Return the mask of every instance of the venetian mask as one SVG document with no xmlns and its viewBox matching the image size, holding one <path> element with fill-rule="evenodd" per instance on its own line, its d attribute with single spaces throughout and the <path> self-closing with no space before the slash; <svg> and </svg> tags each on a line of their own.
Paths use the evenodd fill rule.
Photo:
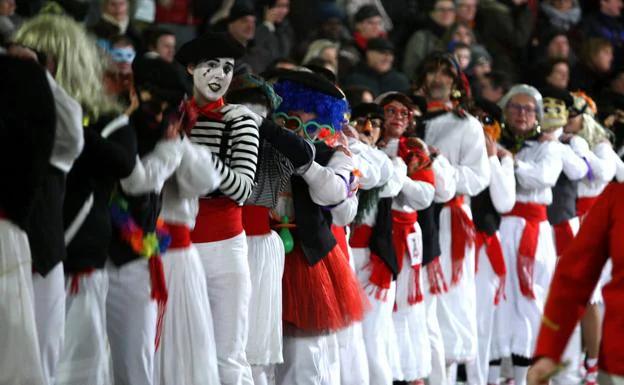
<svg viewBox="0 0 624 385">
<path fill-rule="evenodd" d="M 548 130 L 557 129 L 565 126 L 568 120 L 569 114 L 567 107 L 564 101 L 552 98 L 544 98 L 543 102 L 544 110 L 543 120 L 541 125 L 543 129 Z"/>
<path fill-rule="evenodd" d="M 234 60 L 230 58 L 220 58 L 216 59 L 211 59 L 197 64 L 193 70 L 193 79 L 195 89 L 208 101 L 215 101 L 223 97 L 227 90 L 232 79 L 234 67 Z"/>
</svg>

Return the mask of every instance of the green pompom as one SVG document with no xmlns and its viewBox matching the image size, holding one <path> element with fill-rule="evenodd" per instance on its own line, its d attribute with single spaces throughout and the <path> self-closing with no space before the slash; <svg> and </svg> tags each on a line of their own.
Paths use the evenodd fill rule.
<svg viewBox="0 0 624 385">
<path fill-rule="evenodd" d="M 289 229 L 285 227 L 280 230 L 279 235 L 281 239 L 284 246 L 285 252 L 287 254 L 289 253 L 293 250 L 294 246 L 294 240 Z M 286 225 L 290 222 L 288 216 L 283 216 L 282 220 L 282 224 Z"/>
</svg>

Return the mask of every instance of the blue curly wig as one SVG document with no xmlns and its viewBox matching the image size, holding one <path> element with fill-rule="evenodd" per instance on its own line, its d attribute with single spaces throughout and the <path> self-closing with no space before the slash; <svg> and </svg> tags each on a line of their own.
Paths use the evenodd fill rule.
<svg viewBox="0 0 624 385">
<path fill-rule="evenodd" d="M 345 115 L 349 110 L 348 103 L 343 99 L 338 99 L 318 91 L 313 90 L 306 86 L 290 80 L 280 80 L 274 85 L 274 89 L 282 98 L 282 102 L 277 111 L 287 113 L 293 111 L 303 111 L 307 113 L 315 113 L 317 116 L 315 121 L 320 124 L 331 125 L 337 131 L 341 130 L 345 119 Z"/>
</svg>

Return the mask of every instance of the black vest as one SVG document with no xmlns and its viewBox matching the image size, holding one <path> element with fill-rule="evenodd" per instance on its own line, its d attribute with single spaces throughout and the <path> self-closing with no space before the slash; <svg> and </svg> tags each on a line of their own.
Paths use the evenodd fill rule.
<svg viewBox="0 0 624 385">
<path fill-rule="evenodd" d="M 578 181 L 572 181 L 562 172 L 559 177 L 556 184 L 552 189 L 553 197 L 553 202 L 547 209 L 548 219 L 551 224 L 556 225 L 576 217 L 576 205 Z"/>
<path fill-rule="evenodd" d="M 494 235 L 499 228 L 501 219 L 500 215 L 496 210 L 491 199 L 489 188 L 487 188 L 476 196 L 471 198 L 471 208 L 473 215 L 473 220 L 476 230 L 484 233 L 488 235 Z"/>
<path fill-rule="evenodd" d="M 67 253 L 64 240 L 63 211 L 63 203 L 65 191 L 65 174 L 60 170 L 50 165 L 45 175 L 42 185 L 35 201 L 34 208 L 28 227 L 28 237 L 31 250 L 34 271 L 44 276 L 48 274 L 56 265 L 66 259 Z"/>
<path fill-rule="evenodd" d="M 369 247 L 372 253 L 380 257 L 392 272 L 393 276 L 395 280 L 399 272 L 398 263 L 394 247 L 392 233 L 392 198 L 381 198 L 377 206 L 378 208 L 374 226 L 373 227 Z"/>
<path fill-rule="evenodd" d="M 331 226 L 333 222 L 331 212 L 326 208 L 321 207 L 312 201 L 307 183 L 299 176 L 292 176 L 291 181 L 295 214 L 297 225 L 296 232 L 304 254 L 309 265 L 314 265 L 327 255 L 336 245 L 337 243 L 331 231 Z M 315 161 L 322 166 L 326 166 L 335 151 L 323 143 L 315 145 L 316 149 Z"/>
<path fill-rule="evenodd" d="M 423 252 L 423 260 L 422 265 L 425 266 L 441 255 L 441 249 L 439 243 L 439 214 L 443 205 L 432 204 L 432 205 L 425 209 L 418 211 L 418 222 L 422 232 Z"/>
</svg>

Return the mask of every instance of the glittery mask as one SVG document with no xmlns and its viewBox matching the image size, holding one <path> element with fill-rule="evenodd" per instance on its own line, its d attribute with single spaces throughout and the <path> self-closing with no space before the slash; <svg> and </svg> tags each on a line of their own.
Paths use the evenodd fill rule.
<svg viewBox="0 0 624 385">
<path fill-rule="evenodd" d="M 544 98 L 543 104 L 544 108 L 544 115 L 543 120 L 541 125 L 544 130 L 558 129 L 566 125 L 568 120 L 569 114 L 568 110 L 564 101 L 556 99 L 550 98 Z"/>
</svg>

